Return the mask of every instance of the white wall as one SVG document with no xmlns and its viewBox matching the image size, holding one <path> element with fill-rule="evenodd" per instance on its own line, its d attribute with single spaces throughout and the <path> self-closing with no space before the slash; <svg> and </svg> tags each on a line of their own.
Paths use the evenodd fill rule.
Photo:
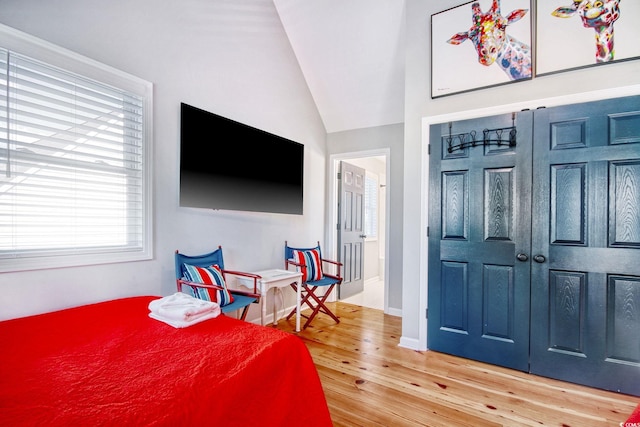
<svg viewBox="0 0 640 427">
<path fill-rule="evenodd" d="M 153 261 L 1 274 L 0 279 L 0 320 L 118 297 L 143 294 L 164 295 L 175 291 L 173 253 L 177 248 L 186 253 L 199 253 L 223 245 L 226 267 L 238 270 L 254 270 L 283 267 L 283 241 L 301 245 L 323 239 L 325 227 L 325 143 L 326 133 L 271 0 L 216 1 L 92 0 L 1 0 L 0 22 L 151 82 L 154 86 L 153 170 L 155 255 Z M 178 208 L 179 120 L 179 102 L 185 102 L 302 143 L 305 147 L 305 199 L 303 216 Z M 253 306 L 248 318 L 259 318 L 258 308 Z M 243 168 L 242 159 L 221 159 L 236 162 Z"/>
<path fill-rule="evenodd" d="M 605 65 L 540 77 L 527 81 L 435 99 L 431 99 L 430 76 L 431 60 L 430 56 L 431 36 L 430 21 L 431 15 L 459 5 L 460 0 L 445 0 L 438 2 L 428 2 L 421 0 L 406 0 L 407 48 L 406 52 L 405 97 L 404 181 L 403 240 L 403 320 L 401 345 L 423 349 L 426 341 L 426 325 L 424 309 L 426 305 L 426 268 L 421 268 L 427 264 L 426 244 L 428 159 L 424 148 L 421 122 L 423 118 L 512 104 L 526 105 L 530 108 L 541 106 L 536 100 L 564 97 L 569 98 L 587 92 L 601 91 L 640 84 L 640 61 L 636 60 Z M 503 5 L 503 14 L 510 12 L 507 5 Z M 452 34 L 461 30 L 453 29 Z"/>
</svg>

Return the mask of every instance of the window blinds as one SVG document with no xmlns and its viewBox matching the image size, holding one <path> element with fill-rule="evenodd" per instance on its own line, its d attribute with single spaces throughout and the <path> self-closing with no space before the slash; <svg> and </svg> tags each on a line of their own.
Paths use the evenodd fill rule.
<svg viewBox="0 0 640 427">
<path fill-rule="evenodd" d="M 143 99 L 139 96 L 108 86 L 6 50 L 0 50 L 0 258 L 41 255 L 142 250 L 144 242 L 143 123 Z"/>
</svg>

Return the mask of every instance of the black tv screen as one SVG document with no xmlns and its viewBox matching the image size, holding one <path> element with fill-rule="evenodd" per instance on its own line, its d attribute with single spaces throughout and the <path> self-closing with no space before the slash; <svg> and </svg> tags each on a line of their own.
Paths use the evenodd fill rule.
<svg viewBox="0 0 640 427">
<path fill-rule="evenodd" d="M 212 209 L 297 214 L 303 214 L 303 170 L 304 148 L 301 144 L 195 107 L 181 103 L 180 158 L 180 206 Z"/>
</svg>

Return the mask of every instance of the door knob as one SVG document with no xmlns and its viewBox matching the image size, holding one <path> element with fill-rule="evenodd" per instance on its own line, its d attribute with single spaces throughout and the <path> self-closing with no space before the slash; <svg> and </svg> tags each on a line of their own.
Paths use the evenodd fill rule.
<svg viewBox="0 0 640 427">
<path fill-rule="evenodd" d="M 528 260 L 528 258 L 527 254 L 523 253 L 518 253 L 516 256 L 517 260 L 523 262 L 524 262 Z"/>
<path fill-rule="evenodd" d="M 546 260 L 545 256 L 538 254 L 533 257 L 534 261 L 538 263 L 544 263 Z"/>
<path fill-rule="evenodd" d="M 365 239 L 364 238 L 368 237 L 367 236 L 363 234 L 358 237 Z"/>
</svg>

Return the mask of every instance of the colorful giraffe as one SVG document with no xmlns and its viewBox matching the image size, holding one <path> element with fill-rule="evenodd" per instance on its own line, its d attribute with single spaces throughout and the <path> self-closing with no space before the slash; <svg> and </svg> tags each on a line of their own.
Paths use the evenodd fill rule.
<svg viewBox="0 0 640 427">
<path fill-rule="evenodd" d="M 489 66 L 496 62 L 512 81 L 531 77 L 532 73 L 530 46 L 506 34 L 506 27 L 522 18 L 529 11 L 525 9 L 514 10 L 505 17 L 500 14 L 500 0 L 493 0 L 491 8 L 483 15 L 478 1 L 472 4 L 472 25 L 468 32 L 460 32 L 450 38 L 447 42 L 454 45 L 458 45 L 468 39 L 473 43 L 477 52 L 479 64 Z"/>
<path fill-rule="evenodd" d="M 581 17 L 584 27 L 594 29 L 596 33 L 596 62 L 607 62 L 614 59 L 614 23 L 620 16 L 619 4 L 621 0 L 574 0 L 572 5 L 568 7 L 560 7 L 553 11 L 552 15 L 558 17 L 567 18 L 577 14 Z"/>
</svg>

